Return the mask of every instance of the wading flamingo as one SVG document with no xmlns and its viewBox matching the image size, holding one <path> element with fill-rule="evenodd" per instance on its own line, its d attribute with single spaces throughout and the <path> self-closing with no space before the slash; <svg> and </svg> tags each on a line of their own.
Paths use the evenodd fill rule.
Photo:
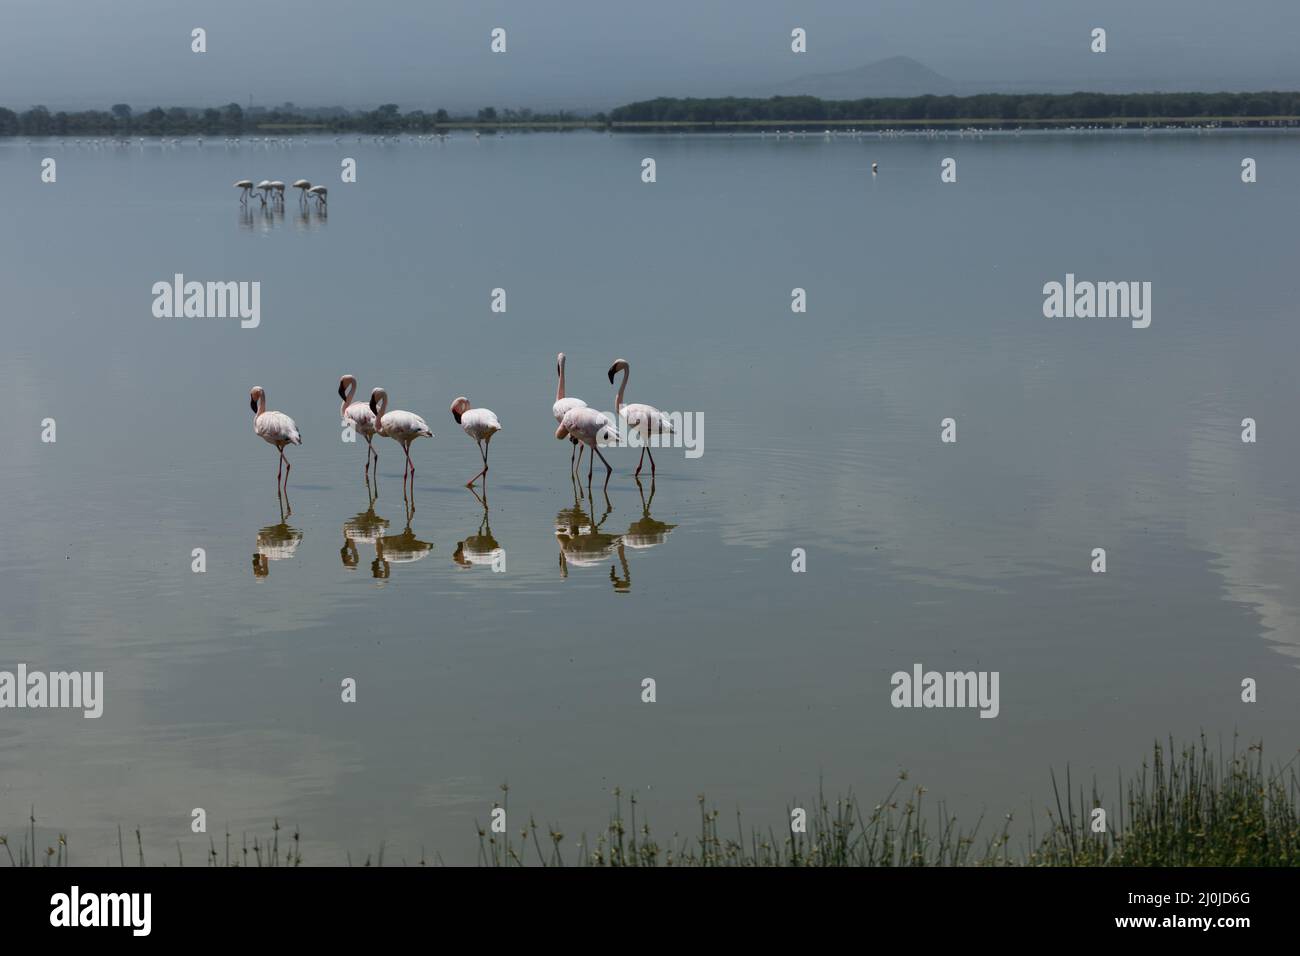
<svg viewBox="0 0 1300 956">
<path fill-rule="evenodd" d="M 276 200 L 280 205 L 283 205 L 284 199 L 285 183 L 278 181 L 270 181 L 270 189 L 274 192 Z"/>
<path fill-rule="evenodd" d="M 599 451 L 598 443 L 617 439 L 617 430 L 605 415 L 586 406 L 572 409 L 565 414 L 556 432 L 556 439 L 574 437 L 590 448 L 588 485 L 590 487 L 594 465 L 594 459 L 597 455 L 608 470 L 605 485 L 606 489 L 613 469 Z"/>
<path fill-rule="evenodd" d="M 575 397 L 565 397 L 565 373 L 566 355 L 562 352 L 557 355 L 557 372 L 558 380 L 556 398 L 553 408 L 553 414 L 558 424 L 562 422 L 565 414 L 572 409 L 587 406 L 587 402 Z M 570 436 L 572 446 L 571 453 L 571 474 L 580 466 L 581 457 L 584 446 L 574 437 Z M 577 457 L 575 466 L 575 452 Z"/>
<path fill-rule="evenodd" d="M 261 203 L 264 207 L 267 203 L 267 197 L 272 188 L 270 180 L 263 180 L 258 182 L 255 188 L 261 195 Z"/>
<path fill-rule="evenodd" d="M 232 186 L 241 190 L 240 199 L 240 204 L 247 204 L 247 201 L 253 191 L 254 185 L 251 180 L 244 179 L 236 182 Z"/>
<path fill-rule="evenodd" d="M 316 198 L 317 202 L 318 208 L 323 207 L 327 205 L 327 197 L 328 191 L 326 187 L 319 185 L 308 187 L 306 192 Z"/>
<path fill-rule="evenodd" d="M 640 433 L 642 444 L 642 452 L 634 476 L 639 476 L 646 454 L 649 454 L 653 477 L 655 473 L 655 464 L 652 453 L 649 452 L 649 435 L 654 434 L 672 433 L 673 429 L 665 416 L 654 406 L 643 404 L 624 404 L 624 395 L 630 372 L 629 363 L 623 359 L 616 359 L 608 371 L 609 382 L 613 384 L 616 373 L 622 371 L 623 377 L 618 390 L 616 401 L 617 414 L 626 422 L 628 433 L 634 429 Z"/>
<path fill-rule="evenodd" d="M 368 405 L 376 417 L 375 426 L 376 434 L 393 439 L 401 445 L 406 457 L 406 463 L 403 476 L 403 490 L 405 495 L 406 478 L 409 471 L 413 495 L 415 470 L 409 454 L 410 445 L 418 437 L 434 437 L 423 419 L 414 413 L 402 410 L 388 411 L 388 396 L 385 389 L 377 387 L 373 391 Z"/>
<path fill-rule="evenodd" d="M 301 445 L 302 441 L 299 430 L 293 420 L 287 415 L 278 411 L 267 411 L 265 391 L 259 385 L 250 389 L 250 406 L 255 415 L 254 432 L 265 441 L 277 447 L 284 474 L 284 484 L 286 488 L 291 465 L 284 454 L 285 446 L 291 444 Z M 279 488 L 281 467 L 277 469 L 277 488 Z"/>
<path fill-rule="evenodd" d="M 367 402 L 352 402 L 357 389 L 357 379 L 348 373 L 340 378 L 338 393 L 342 400 L 341 415 L 343 423 L 351 423 L 355 433 L 361 434 L 367 442 L 367 447 L 365 472 L 367 479 L 373 453 L 377 471 L 378 454 L 373 449 L 372 440 L 376 430 L 374 413 Z"/>
<path fill-rule="evenodd" d="M 309 180 L 299 179 L 292 184 L 293 188 L 296 188 L 300 190 L 300 204 L 305 203 L 306 199 L 307 191 L 313 187 Z"/>
<path fill-rule="evenodd" d="M 485 408 L 472 408 L 468 399 L 462 396 L 457 398 L 451 405 L 451 414 L 468 436 L 474 439 L 478 445 L 483 463 L 483 469 L 465 485 L 472 488 L 476 480 L 482 476 L 485 484 L 488 467 L 488 451 L 491 439 L 502 427 L 495 413 Z"/>
</svg>

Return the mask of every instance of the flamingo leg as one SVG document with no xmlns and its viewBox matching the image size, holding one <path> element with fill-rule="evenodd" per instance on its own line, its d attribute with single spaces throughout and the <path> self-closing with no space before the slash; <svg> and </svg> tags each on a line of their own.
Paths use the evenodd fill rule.
<svg viewBox="0 0 1300 956">
<path fill-rule="evenodd" d="M 589 466 L 588 485 L 589 489 L 592 479 L 593 470 L 594 464 L 594 457 L 589 456 Z M 593 444 L 593 453 L 596 447 Z M 603 455 L 602 458 L 603 461 Z"/>
<path fill-rule="evenodd" d="M 472 487 L 475 481 L 480 477 L 485 477 L 488 470 L 486 452 L 482 442 L 476 440 L 483 463 L 483 469 L 467 482 L 467 487 Z"/>
<path fill-rule="evenodd" d="M 653 454 L 647 447 L 646 452 L 649 456 L 651 465 L 652 473 L 652 480 L 655 474 L 655 463 L 653 458 Z"/>
<path fill-rule="evenodd" d="M 637 468 L 634 474 L 634 477 L 639 476 L 644 460 L 646 452 L 646 447 L 643 445 Z"/>
<path fill-rule="evenodd" d="M 599 451 L 597 447 L 593 445 L 592 449 L 592 453 L 599 456 L 601 461 L 607 467 L 607 474 L 604 486 L 607 491 L 609 479 L 612 474 L 612 468 Z M 589 476 L 589 485 L 590 483 L 590 474 Z"/>
</svg>

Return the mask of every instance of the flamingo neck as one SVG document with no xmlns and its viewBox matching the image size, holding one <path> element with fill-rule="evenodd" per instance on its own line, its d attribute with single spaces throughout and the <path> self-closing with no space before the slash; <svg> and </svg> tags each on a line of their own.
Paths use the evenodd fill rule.
<svg viewBox="0 0 1300 956">
<path fill-rule="evenodd" d="M 341 407 L 341 416 L 346 416 L 347 409 L 351 404 L 357 388 L 356 383 L 350 383 L 345 392 Z"/>
<path fill-rule="evenodd" d="M 565 363 L 561 362 L 559 366 L 557 390 L 556 395 L 556 402 L 562 400 L 565 396 Z"/>
<path fill-rule="evenodd" d="M 617 394 L 616 403 L 616 408 L 620 410 L 624 407 L 624 396 L 626 387 L 630 374 L 630 367 L 625 367 L 623 371 L 623 377 Z"/>
</svg>

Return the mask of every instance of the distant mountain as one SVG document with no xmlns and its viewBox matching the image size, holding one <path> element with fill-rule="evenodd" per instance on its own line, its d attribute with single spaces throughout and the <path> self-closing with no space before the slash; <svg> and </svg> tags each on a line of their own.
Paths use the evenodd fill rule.
<svg viewBox="0 0 1300 956">
<path fill-rule="evenodd" d="M 779 85 L 774 95 L 810 95 L 825 99 L 842 100 L 885 97 L 909 97 L 930 94 L 951 94 L 956 92 L 958 84 L 908 56 L 894 56 L 855 69 L 837 72 L 805 75 Z"/>
</svg>

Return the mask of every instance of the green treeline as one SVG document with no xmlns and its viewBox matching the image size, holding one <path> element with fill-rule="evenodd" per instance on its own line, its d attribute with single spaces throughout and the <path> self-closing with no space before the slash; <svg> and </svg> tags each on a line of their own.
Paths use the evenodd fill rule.
<svg viewBox="0 0 1300 956">
<path fill-rule="evenodd" d="M 1091 120 L 1115 122 L 1169 119 L 1216 119 L 1248 123 L 1255 119 L 1300 118 L 1300 92 L 1076 94 L 992 94 L 846 100 L 825 100 L 807 95 L 767 98 L 661 98 L 619 106 L 606 115 L 582 116 L 565 110 L 552 113 L 485 107 L 473 115 L 451 115 L 446 109 L 400 111 L 396 104 L 385 104 L 369 112 L 335 108 L 300 108 L 289 102 L 277 107 L 242 107 L 234 102 L 218 108 L 159 107 L 136 113 L 128 104 L 115 104 L 110 110 L 56 111 L 38 105 L 21 112 L 0 107 L 0 136 L 101 135 L 238 135 L 257 132 L 424 133 L 455 126 L 604 126 L 664 123 L 709 124 L 717 123 L 798 124 L 865 122 L 1007 123 Z"/>
<path fill-rule="evenodd" d="M 662 98 L 630 104 L 613 109 L 609 117 L 612 123 L 812 122 L 823 121 L 946 121 L 959 120 L 1042 121 L 1079 119 L 1200 118 L 1300 117 L 1300 92 L 1204 93 L 1152 93 L 1110 94 L 1080 92 L 1068 94 L 983 94 L 965 97 L 928 95 L 915 97 L 848 100 L 824 100 L 809 96 L 790 96 L 761 99 L 735 98 Z"/>
<path fill-rule="evenodd" d="M 187 134 L 234 135 L 260 131 L 312 131 L 382 133 L 431 132 L 441 127 L 469 124 L 536 125 L 582 123 L 582 119 L 569 112 L 539 113 L 526 109 L 518 110 L 486 108 L 471 116 L 451 116 L 445 108 L 434 111 L 414 110 L 402 114 L 396 104 L 385 104 L 372 111 L 351 111 L 341 108 L 297 108 L 291 102 L 275 108 L 259 107 L 245 109 L 235 102 L 222 107 L 202 109 L 181 107 L 134 112 L 128 104 L 116 104 L 108 111 L 53 112 L 41 105 L 19 112 L 0 107 L 0 135 L 183 135 Z M 603 115 L 592 121 L 592 125 L 603 125 Z"/>
</svg>

